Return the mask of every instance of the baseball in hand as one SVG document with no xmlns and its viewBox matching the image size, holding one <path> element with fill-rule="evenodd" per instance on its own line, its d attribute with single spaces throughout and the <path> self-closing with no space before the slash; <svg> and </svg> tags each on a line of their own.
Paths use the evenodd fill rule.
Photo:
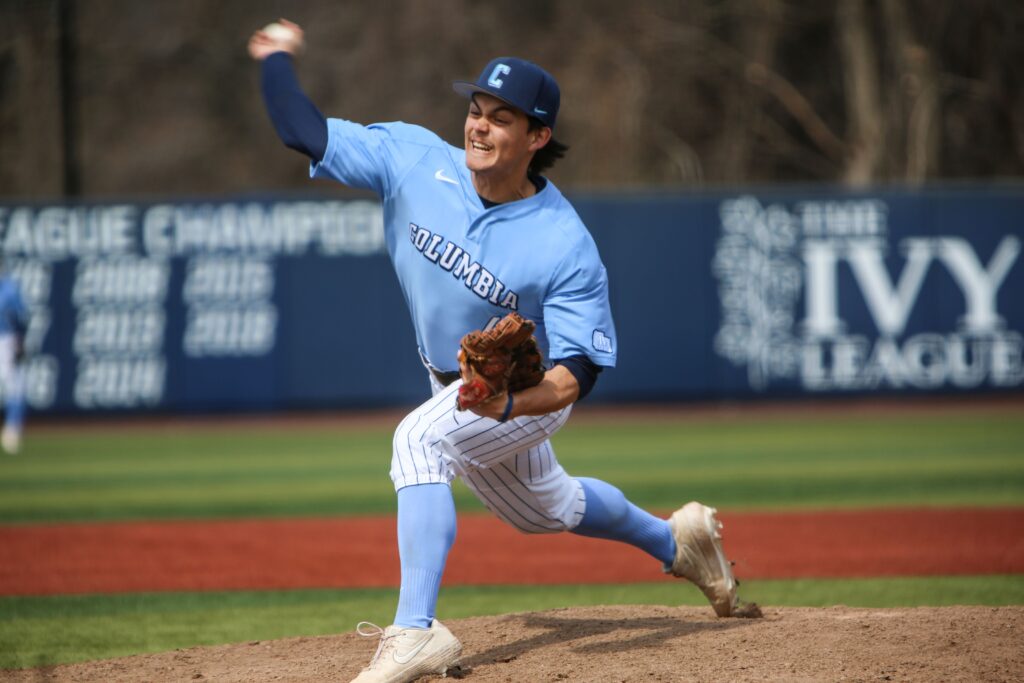
<svg viewBox="0 0 1024 683">
<path fill-rule="evenodd" d="M 249 54 L 255 60 L 260 61 L 274 53 L 280 51 L 295 55 L 301 52 L 304 46 L 304 33 L 300 26 L 283 18 L 276 22 L 270 23 L 261 29 L 254 31 L 249 40 L 247 46 Z"/>
<path fill-rule="evenodd" d="M 298 36 L 296 31 L 278 22 L 273 22 L 264 27 L 262 30 L 269 38 L 275 41 L 289 43 L 297 42 Z"/>
</svg>

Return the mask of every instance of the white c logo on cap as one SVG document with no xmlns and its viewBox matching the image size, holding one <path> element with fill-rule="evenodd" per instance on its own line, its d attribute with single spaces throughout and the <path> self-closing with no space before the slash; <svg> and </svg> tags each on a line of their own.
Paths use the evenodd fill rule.
<svg viewBox="0 0 1024 683">
<path fill-rule="evenodd" d="M 494 68 L 487 82 L 492 87 L 499 90 L 503 85 L 503 81 L 500 76 L 509 74 L 511 70 L 509 66 L 500 62 Z"/>
</svg>

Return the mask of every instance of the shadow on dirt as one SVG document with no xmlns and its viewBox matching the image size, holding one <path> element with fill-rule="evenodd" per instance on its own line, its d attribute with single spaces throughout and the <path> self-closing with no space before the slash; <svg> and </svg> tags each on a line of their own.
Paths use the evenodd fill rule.
<svg viewBox="0 0 1024 683">
<path fill-rule="evenodd" d="M 750 625 L 751 621 L 744 619 L 724 619 L 712 621 L 689 621 L 676 617 L 612 618 L 604 619 L 582 618 L 563 618 L 554 615 L 509 615 L 500 622 L 517 622 L 522 628 L 541 631 L 535 635 L 498 646 L 472 656 L 462 662 L 472 668 L 499 662 L 509 662 L 530 651 L 548 646 L 561 646 L 583 655 L 611 654 L 659 647 L 667 641 L 703 632 L 725 631 Z M 615 638 L 603 642 L 589 640 L 599 636 L 615 634 Z M 636 633 L 635 637 L 622 638 L 622 632 Z"/>
</svg>

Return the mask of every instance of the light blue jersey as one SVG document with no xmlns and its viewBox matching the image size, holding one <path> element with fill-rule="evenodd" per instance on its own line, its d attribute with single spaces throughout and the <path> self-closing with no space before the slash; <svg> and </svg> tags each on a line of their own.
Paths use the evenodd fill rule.
<svg viewBox="0 0 1024 683">
<path fill-rule="evenodd" d="M 29 314 L 16 281 L 11 277 L 4 275 L 0 275 L 0 335 L 5 335 L 24 332 L 28 322 Z"/>
<path fill-rule="evenodd" d="M 596 365 L 614 367 L 617 352 L 615 331 L 609 305 L 607 275 L 594 241 L 574 209 L 550 181 L 535 196 L 486 209 L 475 191 L 462 149 L 449 145 L 427 129 L 403 123 L 374 124 L 366 127 L 344 120 L 328 119 L 328 147 L 321 163 L 311 163 L 311 177 L 332 178 L 350 186 L 374 190 L 382 199 L 387 247 L 412 317 L 419 347 L 433 366 L 445 372 L 459 369 L 456 356 L 462 336 L 514 311 L 537 323 L 536 337 L 546 358 L 557 359 L 586 354 Z"/>
</svg>

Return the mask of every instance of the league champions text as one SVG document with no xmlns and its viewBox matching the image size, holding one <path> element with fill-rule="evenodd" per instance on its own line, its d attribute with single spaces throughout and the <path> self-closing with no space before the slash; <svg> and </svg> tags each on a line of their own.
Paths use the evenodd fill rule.
<svg viewBox="0 0 1024 683">
<path fill-rule="evenodd" d="M 80 411 L 158 408 L 166 399 L 171 356 L 202 362 L 269 358 L 278 342 L 279 311 L 274 300 L 279 260 L 310 255 L 323 258 L 380 254 L 384 253 L 383 219 L 377 201 L 334 201 L 183 203 L 146 205 L 116 204 L 85 206 L 0 206 L 0 246 L 6 267 L 19 282 L 31 314 L 25 345 L 30 354 L 26 370 L 26 398 L 32 409 L 44 410 L 54 405 L 62 386 L 69 388 L 72 406 Z M 69 308 L 75 314 L 71 329 L 50 342 L 55 311 Z M 183 310 L 181 329 L 171 329 L 170 311 Z"/>
</svg>

